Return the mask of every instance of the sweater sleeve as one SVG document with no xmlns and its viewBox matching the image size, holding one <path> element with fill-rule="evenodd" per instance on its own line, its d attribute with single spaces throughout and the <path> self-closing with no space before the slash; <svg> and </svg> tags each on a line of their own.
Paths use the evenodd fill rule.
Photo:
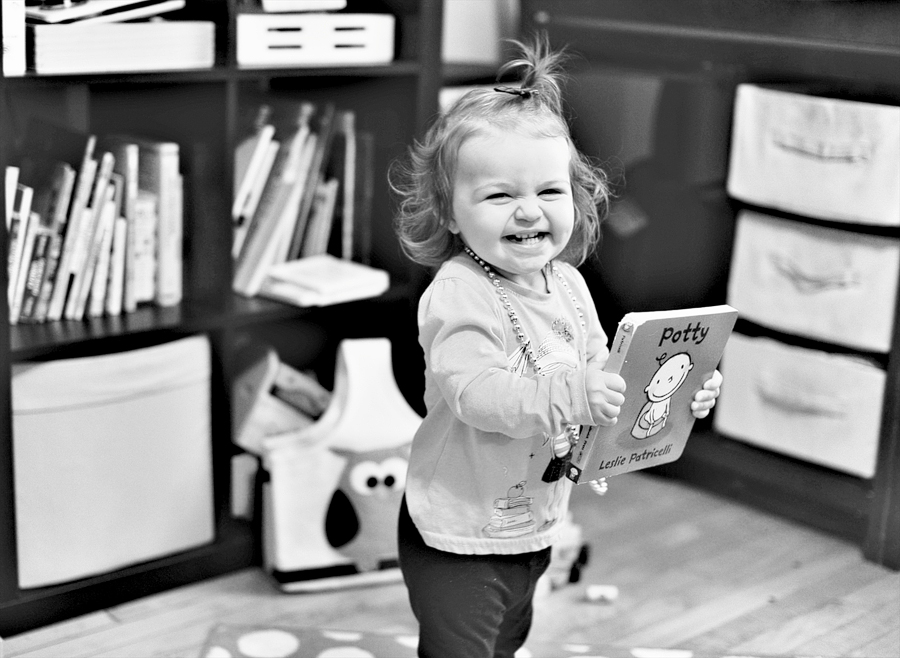
<svg viewBox="0 0 900 658">
<path fill-rule="evenodd" d="M 483 431 L 500 433 L 512 438 L 529 438 L 541 433 L 557 433 L 566 423 L 593 424 L 588 408 L 583 369 L 560 368 L 548 376 L 522 377 L 509 370 L 507 356 L 515 347 L 507 344 L 512 331 L 506 330 L 509 321 L 500 305 L 486 297 L 485 293 L 461 278 L 446 278 L 435 282 L 420 301 L 419 312 L 420 338 L 428 367 L 442 396 L 455 416 L 465 423 Z"/>
</svg>

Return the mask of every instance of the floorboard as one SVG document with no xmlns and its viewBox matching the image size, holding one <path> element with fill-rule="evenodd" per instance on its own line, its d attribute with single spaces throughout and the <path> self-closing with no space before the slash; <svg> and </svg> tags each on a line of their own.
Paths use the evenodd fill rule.
<svg viewBox="0 0 900 658">
<path fill-rule="evenodd" d="M 585 487 L 577 487 L 573 495 L 574 520 L 581 528 L 592 555 L 579 581 L 538 597 L 531 640 L 536 643 L 568 641 L 627 647 L 677 648 L 707 654 L 745 654 L 821 656 L 840 658 L 900 658 L 900 574 L 864 560 L 857 546 L 665 478 L 639 473 L 613 478 L 608 496 L 599 499 Z M 379 631 L 414 634 L 416 627 L 402 583 L 313 594 L 282 594 L 259 569 L 249 569 L 183 587 L 6 639 L 2 658 L 197 658 L 205 638 L 216 624 L 329 627 L 340 630 Z M 620 596 L 611 602 L 588 602 L 584 588 L 596 584 L 616 585 Z"/>
</svg>

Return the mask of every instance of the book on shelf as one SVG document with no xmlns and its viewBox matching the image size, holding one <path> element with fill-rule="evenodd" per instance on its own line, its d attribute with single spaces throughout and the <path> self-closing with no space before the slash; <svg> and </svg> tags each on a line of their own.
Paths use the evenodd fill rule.
<svg viewBox="0 0 900 658">
<path fill-rule="evenodd" d="M 297 306 L 323 306 L 378 296 L 388 290 L 390 283 L 389 276 L 386 271 L 326 254 L 322 254 L 270 266 L 259 290 L 261 296 Z"/>
<path fill-rule="evenodd" d="M 73 279 L 73 271 L 72 267 L 77 243 L 83 227 L 91 194 L 99 163 L 94 157 L 97 139 L 94 134 L 83 137 L 83 153 L 77 171 L 77 177 L 69 210 L 60 252 L 45 319 L 52 321 L 60 320 L 63 316 L 67 298 Z"/>
<path fill-rule="evenodd" d="M 571 453 L 567 475 L 572 481 L 579 483 L 660 465 L 677 460 L 681 456 L 695 420 L 690 407 L 693 398 L 715 371 L 737 318 L 737 311 L 728 304 L 669 311 L 627 313 L 620 322 L 604 370 L 621 375 L 626 383 L 626 397 L 615 426 L 584 426 Z"/>
<path fill-rule="evenodd" d="M 32 187 L 21 183 L 17 183 L 14 196 L 13 207 L 7 242 L 8 248 L 8 305 L 12 308 L 18 282 L 18 276 L 21 268 L 28 230 L 32 217 L 31 209 L 34 191 Z"/>
<path fill-rule="evenodd" d="M 33 207 L 40 218 L 40 226 L 36 234 L 34 249 L 27 276 L 27 282 L 17 320 L 21 322 L 32 322 L 39 321 L 41 312 L 45 313 L 46 303 L 41 304 L 42 299 L 49 300 L 49 289 L 45 296 L 43 291 L 51 274 L 49 270 L 55 267 L 61 243 L 61 232 L 64 226 L 75 178 L 74 168 L 66 162 L 56 162 L 53 166 L 48 180 L 34 192 Z"/>
<path fill-rule="evenodd" d="M 252 221 L 248 227 L 241 250 L 236 260 L 232 287 L 235 292 L 247 296 L 255 296 L 269 266 L 283 260 L 287 250 L 285 246 L 298 213 L 315 141 L 311 128 L 311 119 L 316 109 L 312 103 L 302 102 L 297 108 L 291 132 L 280 141 L 280 146 Z"/>
<path fill-rule="evenodd" d="M 53 75 L 94 73 L 136 72 L 168 70 L 211 69 L 215 61 L 215 24 L 210 21 L 181 21 L 157 19 L 152 21 L 96 23 L 50 24 L 35 23 L 27 25 L 29 50 L 29 64 L 34 73 Z"/>
<path fill-rule="evenodd" d="M 116 218 L 113 230 L 112 241 L 110 248 L 110 260 L 108 284 L 108 294 L 105 301 L 105 311 L 108 316 L 118 316 L 124 311 L 125 298 L 126 258 L 127 260 L 128 220 L 121 215 Z"/>
<path fill-rule="evenodd" d="M 113 172 L 114 156 L 111 152 L 105 151 L 100 154 L 97 173 L 82 224 L 76 237 L 75 248 L 71 263 L 72 278 L 64 309 L 64 318 L 71 320 L 80 320 L 83 316 L 84 305 L 90 290 L 90 285 L 99 249 L 102 215 L 111 193 L 110 180 Z"/>
<path fill-rule="evenodd" d="M 88 2 L 47 4 L 41 3 L 30 5 L 25 9 L 25 17 L 28 22 L 35 23 L 60 24 L 77 23 L 82 24 L 125 21 L 154 16 L 185 7 L 186 0 L 91 0 Z"/>
<path fill-rule="evenodd" d="M 255 176 L 251 189 L 241 215 L 234 227 L 234 234 L 232 252 L 233 259 L 237 259 L 241 253 L 246 236 L 257 216 L 257 212 L 265 187 L 273 169 L 281 144 L 279 140 L 273 139 L 267 146 L 261 165 Z"/>
<path fill-rule="evenodd" d="M 315 200 L 318 186 L 324 182 L 325 170 L 328 163 L 335 127 L 337 111 L 333 103 L 327 103 L 319 114 L 316 129 L 316 141 L 302 190 L 302 196 L 294 225 L 289 233 L 288 247 L 283 256 L 277 262 L 295 260 L 301 256 L 303 242 Z"/>
<path fill-rule="evenodd" d="M 96 239 L 97 246 L 97 253 L 93 261 L 92 271 L 86 282 L 90 284 L 89 293 L 84 295 L 80 301 L 79 311 L 82 316 L 99 317 L 104 314 L 106 298 L 109 292 L 109 271 L 111 259 L 111 251 L 113 235 L 117 218 L 117 203 L 114 188 L 109 191 L 101 213 L 100 222 Z"/>
<path fill-rule="evenodd" d="M 124 254 L 122 277 L 122 310 L 127 313 L 135 311 L 137 304 L 134 279 L 135 222 L 136 207 L 139 190 L 139 168 L 140 146 L 131 140 L 104 135 L 100 140 L 101 147 L 113 153 L 115 160 L 113 172 L 122 178 L 121 207 L 120 215 L 125 219 Z"/>
<path fill-rule="evenodd" d="M 339 182 L 337 178 L 331 178 L 316 185 L 315 196 L 305 237 L 302 243 L 300 257 L 303 258 L 328 252 L 329 241 L 335 222 L 335 210 L 338 198 Z"/>
<path fill-rule="evenodd" d="M 158 202 L 157 195 L 147 190 L 140 190 L 137 199 L 135 209 L 134 240 L 134 293 L 137 304 L 154 301 L 156 293 L 156 251 L 158 216 Z"/>
<path fill-rule="evenodd" d="M 254 122 L 252 134 L 242 140 L 235 149 L 234 164 L 234 198 L 232 208 L 232 217 L 236 226 L 240 225 L 245 218 L 246 208 L 254 186 L 266 159 L 269 148 L 275 136 L 275 126 L 271 123 L 272 107 L 264 104 L 258 109 Z"/>
<path fill-rule="evenodd" d="M 32 258 L 37 234 L 41 220 L 40 216 L 35 211 L 30 211 L 28 221 L 19 229 L 25 233 L 20 233 L 17 261 L 14 265 L 15 273 L 12 283 L 11 298 L 9 314 L 9 320 L 11 324 L 17 324 L 20 313 L 21 307 L 27 282 L 27 278 Z"/>
<path fill-rule="evenodd" d="M 353 208 L 352 234 L 349 239 L 352 259 L 365 264 L 369 264 L 371 257 L 371 226 L 374 198 L 375 170 L 375 134 L 369 131 L 356 130 L 357 159 L 355 188 Z"/>
<path fill-rule="evenodd" d="M 181 147 L 177 142 L 139 137 L 121 137 L 139 146 L 138 167 L 138 188 L 155 194 L 157 219 L 155 241 L 156 252 L 154 292 L 154 302 L 161 307 L 173 306 L 181 302 L 183 289 L 183 180 L 180 170 Z"/>
<path fill-rule="evenodd" d="M 21 292 L 21 299 L 16 302 L 10 314 L 11 322 L 29 322 L 33 320 L 40 296 L 48 259 L 51 242 L 55 232 L 51 226 L 45 224 L 38 213 L 38 217 L 33 219 L 35 226 L 34 239 L 27 270 L 23 270 L 24 276 L 24 282 Z"/>
<path fill-rule="evenodd" d="M 353 259 L 354 255 L 353 251 L 356 191 L 358 174 L 357 169 L 357 145 L 355 112 L 347 109 L 341 113 L 336 137 L 335 154 L 333 165 L 340 184 L 340 201 L 337 206 L 335 219 L 339 226 L 340 242 L 340 254 L 342 258 Z"/>
</svg>

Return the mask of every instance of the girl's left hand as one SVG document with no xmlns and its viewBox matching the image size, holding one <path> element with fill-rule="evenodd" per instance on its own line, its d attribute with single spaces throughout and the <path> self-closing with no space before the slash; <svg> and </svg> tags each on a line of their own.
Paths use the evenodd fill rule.
<svg viewBox="0 0 900 658">
<path fill-rule="evenodd" d="M 701 419 L 706 417 L 714 406 L 716 399 L 720 394 L 720 390 L 723 380 L 722 374 L 716 369 L 713 374 L 704 384 L 702 389 L 696 393 L 691 404 L 692 415 L 696 418 Z"/>
</svg>

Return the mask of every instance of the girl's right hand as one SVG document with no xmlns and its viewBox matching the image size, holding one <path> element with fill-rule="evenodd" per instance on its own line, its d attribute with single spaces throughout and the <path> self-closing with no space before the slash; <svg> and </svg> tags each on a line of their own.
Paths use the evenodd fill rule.
<svg viewBox="0 0 900 658">
<path fill-rule="evenodd" d="M 597 367 L 588 367 L 585 380 L 590 411 L 597 425 L 608 426 L 615 425 L 622 406 L 625 400 L 624 396 L 626 385 L 624 379 L 617 374 L 606 372 Z"/>
</svg>

